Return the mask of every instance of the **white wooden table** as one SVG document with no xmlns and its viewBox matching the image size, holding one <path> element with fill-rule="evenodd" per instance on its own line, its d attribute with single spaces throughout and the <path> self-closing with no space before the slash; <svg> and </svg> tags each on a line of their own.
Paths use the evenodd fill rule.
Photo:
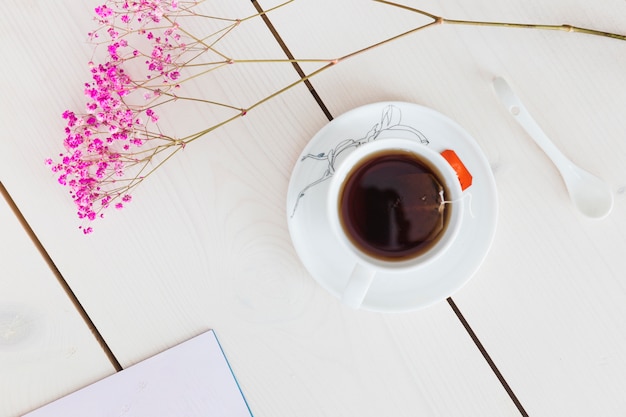
<svg viewBox="0 0 626 417">
<path fill-rule="evenodd" d="M 0 16 L 1 88 L 0 179 L 4 189 L 0 205 L 0 417 L 21 415 L 211 328 L 215 329 L 255 416 L 617 416 L 626 413 L 626 127 L 626 41 L 560 31 L 441 25 L 404 37 L 339 63 L 309 80 L 317 97 L 302 83 L 184 149 L 135 190 L 133 202 L 121 212 L 110 212 L 88 237 L 80 233 L 72 201 L 42 161 L 63 151 L 63 110 L 83 106 L 82 84 L 88 80 L 92 46 L 85 41 L 97 1 L 7 1 Z M 285 201 L 290 172 L 307 141 L 332 118 L 363 104 L 386 100 L 408 101 L 428 106 L 454 119 L 475 137 L 491 164 L 498 187 L 500 212 L 493 248 L 469 284 L 446 301 L 413 313 L 388 314 L 348 309 L 317 284 L 298 259 L 288 233 Z M 285 58 L 281 43 L 297 58 L 337 58 L 420 25 L 423 20 L 410 11 L 367 0 L 297 0 L 267 15 L 275 33 L 259 18 L 242 23 L 240 38 L 230 46 L 238 56 Z M 501 3 L 484 0 L 433 2 L 407 0 L 404 4 L 452 19 L 573 25 L 626 34 L 626 2 L 620 1 L 513 0 Z M 615 193 L 615 210 L 604 221 L 587 220 L 574 211 L 555 167 L 506 112 L 492 90 L 491 81 L 496 74 L 507 78 L 547 133 L 570 158 L 607 181 Z M 244 108 L 266 93 L 297 81 L 301 77 L 289 63 L 241 66 L 212 86 L 220 97 Z M 209 1 L 215 15 L 242 18 L 279 4 L 274 0 Z M 183 123 L 202 123 L 202 108 L 190 104 Z M 305 75 L 322 64 L 302 62 Z"/>
</svg>

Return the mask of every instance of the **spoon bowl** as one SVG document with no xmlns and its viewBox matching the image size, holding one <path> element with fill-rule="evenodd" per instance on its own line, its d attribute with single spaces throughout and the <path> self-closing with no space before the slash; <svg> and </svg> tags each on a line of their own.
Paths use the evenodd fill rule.
<svg viewBox="0 0 626 417">
<path fill-rule="evenodd" d="M 613 193 L 607 183 L 576 165 L 564 155 L 560 151 L 548 137 L 532 117 L 521 101 L 512 90 L 506 81 L 500 77 L 496 77 L 493 82 L 494 88 L 497 94 L 510 113 L 553 162 L 559 171 L 564 181 L 571 200 L 579 212 L 587 217 L 599 219 L 605 217 L 611 212 L 613 205 Z"/>
<path fill-rule="evenodd" d="M 571 199 L 576 208 L 584 215 L 591 218 L 604 218 L 611 212 L 613 204 L 613 195 L 608 185 L 603 181 L 597 177 L 582 169 L 572 163 L 565 168 L 568 172 L 564 173 L 559 167 Z"/>
</svg>

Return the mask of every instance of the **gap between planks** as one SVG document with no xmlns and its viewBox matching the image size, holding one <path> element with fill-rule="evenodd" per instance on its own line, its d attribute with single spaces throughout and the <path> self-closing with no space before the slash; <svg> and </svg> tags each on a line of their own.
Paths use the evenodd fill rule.
<svg viewBox="0 0 626 417">
<path fill-rule="evenodd" d="M 306 78 L 306 75 L 297 61 L 296 63 L 295 58 L 280 36 L 261 6 L 256 0 L 250 0 L 273 36 L 289 60 L 293 60 L 292 64 L 299 77 L 302 79 Z M 305 79 L 304 82 L 310 93 L 329 121 L 333 121 L 333 117 L 316 91 L 309 79 Z"/>
<path fill-rule="evenodd" d="M 528 414 L 512 389 L 506 380 L 469 324 L 451 297 L 447 299 L 449 305 L 464 328 L 501 384 L 520 413 L 524 417 L 528 417 Z M 263 9 L 257 0 L 251 0 L 258 13 L 260 14 L 264 22 L 285 54 L 292 61 L 294 57 Z M 334 119 L 332 115 L 308 78 L 304 82 L 313 97 L 330 122 Z M 305 78 L 306 75 L 298 63 L 294 61 L 293 66 L 297 73 L 301 78 Z"/>
<path fill-rule="evenodd" d="M 523 417 L 529 417 L 523 406 L 510 386 L 502 374 L 478 337 L 469 324 L 456 304 L 450 296 L 447 300 L 448 303 L 472 340 L 496 376 L 514 404 Z"/>
<path fill-rule="evenodd" d="M 78 312 L 96 339 L 114 368 L 119 373 L 123 368 L 71 288 L 38 238 L 28 223 L 3 184 L 0 181 L 0 192 L 29 237 Z M 452 298 L 448 298 L 447 302 L 480 352 L 523 417 L 529 417 L 523 406 L 471 327 Z M 293 61 L 294 57 L 262 8 L 256 0 L 250 0 L 260 14 L 262 19 L 287 57 Z M 329 121 L 334 120 L 332 115 L 315 89 L 310 80 L 303 81 L 314 99 Z M 298 63 L 294 61 L 293 66 L 298 75 L 302 78 L 307 77 Z"/>
<path fill-rule="evenodd" d="M 39 253 L 42 257 L 75 308 L 95 338 L 117 373 L 123 369 L 120 363 L 115 356 L 103 337 L 69 285 L 55 264 L 51 257 L 38 238 L 4 185 L 0 181 L 0 193 L 5 200 L 16 217 L 24 230 L 33 243 Z"/>
</svg>

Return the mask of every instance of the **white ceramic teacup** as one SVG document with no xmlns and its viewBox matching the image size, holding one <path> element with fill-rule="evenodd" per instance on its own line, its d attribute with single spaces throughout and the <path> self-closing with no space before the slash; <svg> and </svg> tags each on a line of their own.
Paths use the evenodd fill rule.
<svg viewBox="0 0 626 417">
<path fill-rule="evenodd" d="M 441 256 L 451 245 L 458 234 L 463 216 L 464 205 L 462 199 L 462 189 L 457 174 L 450 164 L 441 154 L 414 140 L 387 138 L 381 138 L 359 146 L 342 161 L 333 176 L 328 190 L 327 209 L 331 228 L 335 236 L 352 255 L 349 261 L 354 265 L 352 273 L 344 290 L 341 299 L 343 303 L 357 309 L 362 303 L 370 286 L 378 273 L 383 272 L 387 276 L 391 274 L 413 272 L 419 275 L 419 268 Z M 444 191 L 440 196 L 441 209 L 447 210 L 445 226 L 436 238 L 424 249 L 413 255 L 397 258 L 368 254 L 350 235 L 342 221 L 341 208 L 341 201 L 346 182 L 354 173 L 355 168 L 372 159 L 373 155 L 382 154 L 413 154 L 418 160 L 426 161 L 430 169 L 443 187 Z M 397 223 L 395 217 L 382 222 Z"/>
</svg>

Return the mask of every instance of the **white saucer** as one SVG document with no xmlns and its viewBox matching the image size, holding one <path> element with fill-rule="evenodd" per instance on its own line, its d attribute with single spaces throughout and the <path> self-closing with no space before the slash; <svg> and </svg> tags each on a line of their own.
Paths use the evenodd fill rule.
<svg viewBox="0 0 626 417">
<path fill-rule="evenodd" d="M 431 109 L 414 104 L 401 102 L 383 102 L 366 105 L 352 110 L 336 118 L 320 130 L 305 147 L 293 170 L 287 197 L 288 226 L 295 249 L 304 265 L 316 281 L 339 299 L 354 266 L 351 256 L 333 236 L 326 213 L 326 195 L 330 178 L 345 156 L 361 143 L 388 138 L 413 138 L 439 152 L 448 149 L 454 150 L 474 178 L 472 185 L 464 191 L 466 208 L 459 234 L 450 249 L 438 259 L 409 274 L 377 274 L 361 307 L 368 310 L 384 312 L 399 312 L 417 310 L 446 299 L 468 282 L 482 263 L 491 245 L 496 229 L 498 207 L 495 181 L 487 160 L 477 143 L 464 129 L 447 117 Z"/>
</svg>

